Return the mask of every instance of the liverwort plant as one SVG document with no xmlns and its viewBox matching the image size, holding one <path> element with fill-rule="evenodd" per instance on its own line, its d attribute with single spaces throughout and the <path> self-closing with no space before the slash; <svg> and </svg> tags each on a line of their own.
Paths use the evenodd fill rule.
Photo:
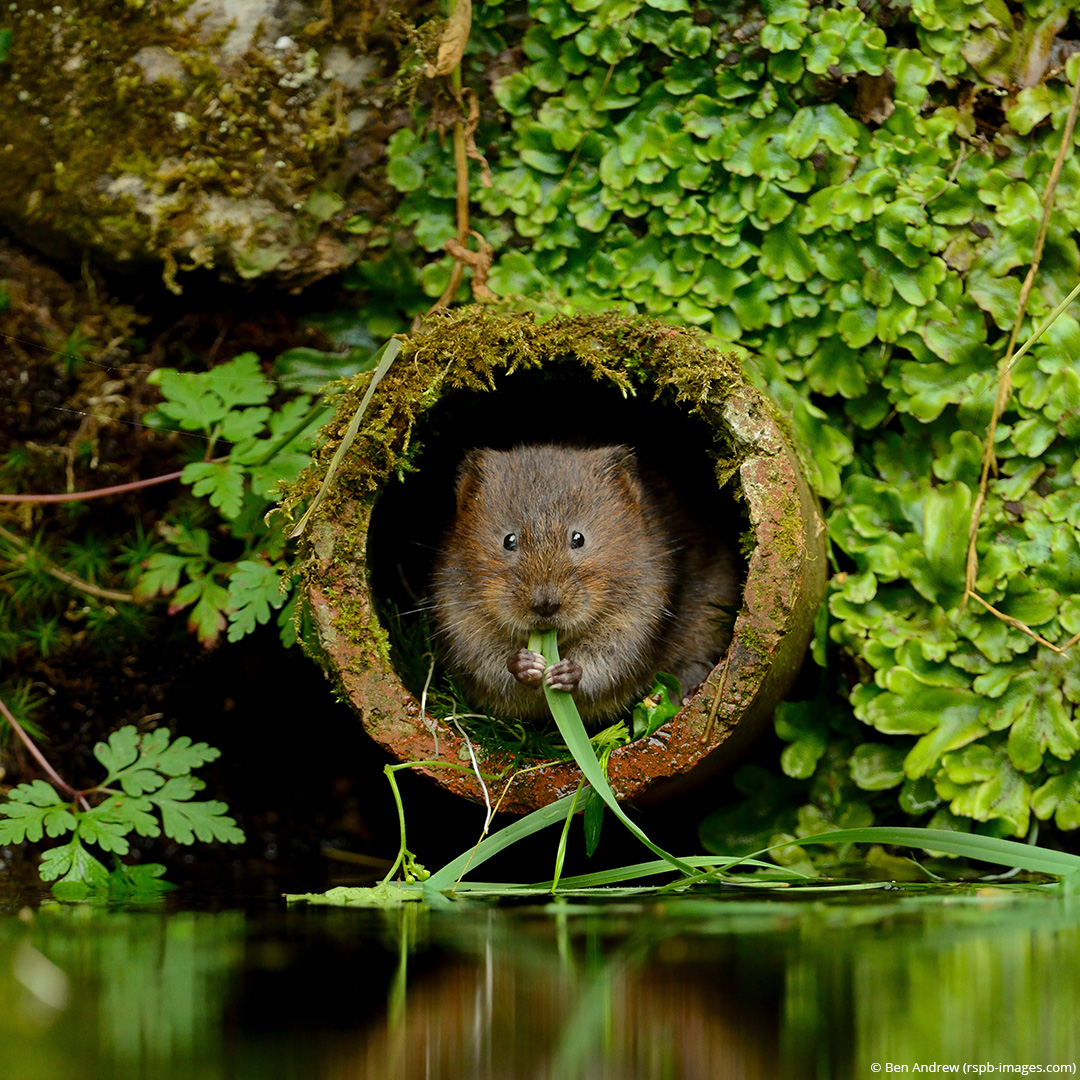
<svg viewBox="0 0 1080 1080">
<path fill-rule="evenodd" d="M 906 818 L 942 829 L 1024 838 L 1048 821 L 1061 831 L 1080 829 L 1080 494 L 1080 318 L 1068 307 L 1036 343 L 1032 336 L 1080 280 L 1080 163 L 1069 117 L 1080 68 L 1077 0 L 881 4 L 842 0 L 764 0 L 746 6 L 682 0 L 527 0 L 521 24 L 507 18 L 507 3 L 475 3 L 472 60 L 515 55 L 488 66 L 492 95 L 476 137 L 493 163 L 488 187 L 475 169 L 470 181 L 473 226 L 496 248 L 487 283 L 491 290 L 591 308 L 627 308 L 691 326 L 748 352 L 747 374 L 783 407 L 826 511 L 832 574 L 813 652 L 823 671 L 819 698 L 780 707 L 776 732 L 789 745 L 774 772 L 792 799 L 789 837 Z M 447 286 L 451 259 L 430 260 L 453 234 L 454 162 L 420 124 L 389 139 L 386 177 L 403 196 L 395 217 L 413 228 L 418 283 L 433 298 Z M 1000 374 L 1011 363 L 999 421 L 988 435 Z"/>
</svg>

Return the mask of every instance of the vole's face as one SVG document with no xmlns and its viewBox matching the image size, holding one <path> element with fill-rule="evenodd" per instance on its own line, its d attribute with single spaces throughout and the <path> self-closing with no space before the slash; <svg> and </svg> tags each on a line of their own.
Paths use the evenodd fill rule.
<svg viewBox="0 0 1080 1080">
<path fill-rule="evenodd" d="M 552 627 L 565 639 L 580 635 L 596 620 L 616 618 L 640 558 L 645 531 L 634 482 L 619 470 L 627 452 L 621 448 L 586 450 L 538 446 L 506 452 L 477 451 L 467 459 L 459 485 L 458 528 L 476 562 L 475 595 L 485 615 L 514 636 Z"/>
</svg>

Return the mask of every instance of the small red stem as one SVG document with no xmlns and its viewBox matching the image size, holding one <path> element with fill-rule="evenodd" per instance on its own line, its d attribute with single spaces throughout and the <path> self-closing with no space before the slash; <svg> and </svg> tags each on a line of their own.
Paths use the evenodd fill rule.
<svg viewBox="0 0 1080 1080">
<path fill-rule="evenodd" d="M 62 779 L 47 760 L 33 741 L 12 714 L 4 702 L 0 698 L 0 713 L 9 724 L 28 750 L 55 785 L 73 798 L 85 803 L 84 793 L 74 788 Z"/>
<path fill-rule="evenodd" d="M 0 502 L 19 503 L 54 503 L 87 500 L 131 491 L 179 479 L 183 470 L 152 478 L 83 492 L 42 495 L 26 495 L 0 494 Z"/>
</svg>

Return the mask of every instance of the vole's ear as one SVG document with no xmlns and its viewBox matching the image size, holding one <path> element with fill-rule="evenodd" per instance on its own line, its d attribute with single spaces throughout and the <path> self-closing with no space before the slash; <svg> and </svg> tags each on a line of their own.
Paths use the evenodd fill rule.
<svg viewBox="0 0 1080 1080">
<path fill-rule="evenodd" d="M 458 508 L 462 507 L 476 496 L 483 482 L 484 470 L 484 461 L 488 453 L 486 449 L 471 449 L 464 456 L 459 464 L 456 476 L 456 497 Z"/>
<path fill-rule="evenodd" d="M 604 448 L 605 462 L 604 468 L 611 476 L 617 487 L 623 490 L 632 503 L 639 504 L 644 500 L 644 495 L 638 460 L 630 446 L 619 445 Z"/>
</svg>

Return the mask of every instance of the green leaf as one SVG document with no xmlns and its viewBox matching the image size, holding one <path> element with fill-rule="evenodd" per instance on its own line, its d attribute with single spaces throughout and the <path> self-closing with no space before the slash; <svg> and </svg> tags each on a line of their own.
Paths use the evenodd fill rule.
<svg viewBox="0 0 1080 1080">
<path fill-rule="evenodd" d="M 230 410 L 239 406 L 264 404 L 272 395 L 274 388 L 264 374 L 257 354 L 249 352 L 237 356 L 225 364 L 220 365 L 199 377 L 205 380 L 206 384 Z"/>
<path fill-rule="evenodd" d="M 206 382 L 205 374 L 191 373 L 181 373 L 169 368 L 160 368 L 151 372 L 146 382 L 158 385 L 166 399 L 156 410 L 145 418 L 152 422 L 156 413 L 178 422 L 183 430 L 200 431 L 211 437 L 215 427 L 226 415 L 228 407 Z"/>
<path fill-rule="evenodd" d="M 1033 810 L 1037 817 L 1043 820 L 1053 817 L 1055 825 L 1061 830 L 1074 830 L 1080 827 L 1080 757 L 1074 757 L 1068 767 L 1058 775 L 1051 778 L 1032 792 L 1031 801 Z"/>
<path fill-rule="evenodd" d="M 0 845 L 40 841 L 44 835 L 55 838 L 76 828 L 76 820 L 68 804 L 63 803 L 54 788 L 44 780 L 37 780 L 18 785 L 9 792 L 6 801 L 0 803 Z"/>
<path fill-rule="evenodd" d="M 236 443 L 251 439 L 262 433 L 271 414 L 269 407 L 261 406 L 244 409 L 236 409 L 231 411 L 225 416 L 220 429 L 221 438 L 227 441 Z"/>
<path fill-rule="evenodd" d="M 834 104 L 803 107 L 795 113 L 784 135 L 784 144 L 788 152 L 795 158 L 809 158 L 815 151 L 822 141 L 828 149 L 837 154 L 849 154 L 856 148 L 859 136 L 859 128 L 855 121 Z"/>
<path fill-rule="evenodd" d="M 410 192 L 418 189 L 424 184 L 425 174 L 423 167 L 417 162 L 409 158 L 390 156 L 386 172 L 388 183 L 397 190 L 403 192 Z"/>
<path fill-rule="evenodd" d="M 898 786 L 905 781 L 904 764 L 907 747 L 874 743 L 864 743 L 856 748 L 851 758 L 850 769 L 852 779 L 860 789 L 870 791 L 887 790 Z"/>
<path fill-rule="evenodd" d="M 967 536 L 971 512 L 971 492 L 966 484 L 955 481 L 934 487 L 926 496 L 922 530 L 925 561 L 913 562 L 910 568 L 911 581 L 917 590 L 928 599 L 937 601 L 947 608 L 958 601 L 963 592 L 967 545 Z"/>
<path fill-rule="evenodd" d="M 1020 90 L 1013 105 L 1005 111 L 1006 119 L 1018 135 L 1026 135 L 1052 112 L 1048 88 L 1044 83 L 1036 86 L 1026 87 Z"/>
<path fill-rule="evenodd" d="M 652 734 L 670 719 L 676 715 L 681 708 L 682 693 L 678 679 L 673 675 L 661 672 L 657 674 L 653 685 L 642 701 L 634 706 L 631 723 L 631 732 L 634 739 L 643 738 Z"/>
<path fill-rule="evenodd" d="M 202 782 L 187 776 L 179 776 L 169 780 L 149 797 L 160 808 L 163 828 L 166 835 L 182 844 L 192 844 L 196 838 L 204 842 L 215 840 L 230 843 L 243 843 L 245 838 L 234 819 L 226 814 L 228 806 L 219 800 L 191 801 L 194 794 L 204 786 Z"/>
<path fill-rule="evenodd" d="M 871 843 L 900 845 L 945 853 L 986 862 L 1060 876 L 1080 873 L 1080 856 L 983 835 L 958 833 L 942 829 L 903 827 L 870 827 L 829 832 L 786 842 L 799 844 L 818 843 Z"/>
<path fill-rule="evenodd" d="M 244 472 L 241 466 L 228 462 L 193 462 L 184 467 L 181 477 L 181 482 L 192 485 L 195 496 L 209 496 L 210 504 L 221 511 L 226 519 L 234 519 L 240 514 L 244 490 Z"/>
<path fill-rule="evenodd" d="M 140 601 L 148 600 L 160 595 L 168 595 L 177 589 L 181 573 L 192 563 L 191 557 L 160 552 L 152 554 L 146 562 L 144 571 L 140 576 L 133 591 L 136 598 Z M 205 564 L 200 560 L 195 564 L 200 568 Z"/>
<path fill-rule="evenodd" d="M 601 834 L 604 817 L 605 805 L 603 799 L 589 786 L 585 794 L 585 803 L 582 818 L 585 843 L 586 855 L 590 857 L 595 853 Z"/>
<path fill-rule="evenodd" d="M 616 816 L 644 845 L 687 875 L 692 875 L 694 868 L 655 845 L 637 825 L 624 812 L 615 797 L 600 766 L 571 695 L 553 690 L 544 684 L 545 697 L 563 739 L 586 779 Z M 529 647 L 544 656 L 549 664 L 557 663 L 559 658 L 555 631 L 548 631 L 542 635 L 534 633 L 530 636 Z"/>
<path fill-rule="evenodd" d="M 68 844 L 49 849 L 44 853 L 39 868 L 40 877 L 45 881 L 60 879 L 63 884 L 80 883 L 92 891 L 106 890 L 108 886 L 108 871 L 104 865 L 84 848 L 76 835 Z"/>
<path fill-rule="evenodd" d="M 950 799 L 950 809 L 953 813 L 980 821 L 1001 820 L 1008 823 L 1016 836 L 1026 834 L 1030 813 L 1031 790 L 1027 781 L 1013 767 L 1002 747 L 992 748 L 982 744 L 968 747 L 959 754 L 948 754 L 943 757 L 944 774 L 934 780 L 942 798 Z"/>
<path fill-rule="evenodd" d="M 193 603 L 195 604 L 188 617 L 188 629 L 197 635 L 199 642 L 208 646 L 215 643 L 226 626 L 225 611 L 229 604 L 228 590 L 207 576 L 188 583 L 177 593 L 169 609 L 171 614 Z"/>
<path fill-rule="evenodd" d="M 137 728 L 131 725 L 125 725 L 110 734 L 106 743 L 98 742 L 94 747 L 94 755 L 108 772 L 103 786 L 108 786 L 116 780 L 124 770 L 128 769 L 138 761 L 140 737 Z M 159 781 L 146 788 L 140 787 L 138 780 L 133 780 L 134 787 L 125 789 L 130 794 L 139 794 L 143 791 L 161 785 Z"/>
<path fill-rule="evenodd" d="M 344 207 L 345 201 L 341 196 L 334 192 L 316 188 L 309 195 L 304 207 L 306 212 L 320 222 L 324 222 L 330 219 Z"/>
<path fill-rule="evenodd" d="M 256 624 L 265 624 L 271 619 L 271 609 L 277 610 L 287 601 L 288 593 L 282 591 L 282 564 L 271 565 L 251 560 L 242 560 L 235 567 L 229 581 L 229 622 L 228 641 L 237 641 L 254 630 Z"/>
<path fill-rule="evenodd" d="M 181 776 L 221 756 L 219 751 L 203 742 L 193 743 L 188 736 L 181 736 L 173 740 L 168 728 L 159 728 L 141 737 L 136 728 L 128 725 L 111 734 L 107 744 L 99 743 L 94 748 L 95 755 L 109 772 L 103 787 L 119 782 L 128 795 L 135 796 L 158 790 L 164 782 L 163 778 Z"/>
<path fill-rule="evenodd" d="M 791 744 L 785 748 L 781 756 L 781 766 L 785 775 L 799 780 L 812 776 L 826 749 L 829 731 L 828 717 L 819 702 L 813 700 L 804 702 L 784 702 L 777 707 L 774 720 L 777 736 Z"/>
<path fill-rule="evenodd" d="M 341 886 L 333 888 L 324 893 L 283 894 L 287 903 L 302 903 L 323 906 L 387 909 L 399 907 L 405 903 L 423 901 L 426 896 L 426 889 L 418 884 L 393 881 L 382 883 L 373 887 L 353 887 Z"/>
<path fill-rule="evenodd" d="M 127 854 L 130 846 L 125 835 L 134 829 L 134 822 L 128 819 L 122 811 L 123 797 L 112 797 L 105 802 L 80 815 L 78 821 L 78 835 L 83 842 L 95 844 L 104 850 L 119 855 Z M 148 815 L 153 822 L 152 815 Z"/>
</svg>

